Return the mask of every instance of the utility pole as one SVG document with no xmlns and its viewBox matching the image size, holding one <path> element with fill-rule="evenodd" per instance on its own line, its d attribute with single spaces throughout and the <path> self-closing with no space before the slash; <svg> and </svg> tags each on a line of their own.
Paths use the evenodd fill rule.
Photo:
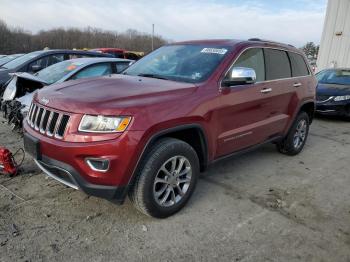
<svg viewBox="0 0 350 262">
<path fill-rule="evenodd" d="M 154 24 L 152 24 L 152 52 L 154 49 Z"/>
</svg>

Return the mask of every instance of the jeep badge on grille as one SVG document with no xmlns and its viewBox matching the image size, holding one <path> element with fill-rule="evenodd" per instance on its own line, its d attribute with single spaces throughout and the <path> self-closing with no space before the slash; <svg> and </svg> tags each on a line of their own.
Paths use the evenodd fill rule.
<svg viewBox="0 0 350 262">
<path fill-rule="evenodd" d="M 47 105 L 49 103 L 49 99 L 48 99 L 44 97 L 41 99 L 41 102 L 45 105 Z"/>
</svg>

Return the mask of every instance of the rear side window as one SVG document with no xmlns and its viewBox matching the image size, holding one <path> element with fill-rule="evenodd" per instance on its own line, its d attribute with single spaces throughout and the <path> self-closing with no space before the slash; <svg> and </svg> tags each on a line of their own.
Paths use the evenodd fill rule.
<svg viewBox="0 0 350 262">
<path fill-rule="evenodd" d="M 273 49 L 264 49 L 265 54 L 266 74 L 266 80 L 273 80 L 277 79 L 290 78 L 291 76 L 291 71 L 289 59 L 287 54 L 285 51 Z"/>
<path fill-rule="evenodd" d="M 110 74 L 112 74 L 111 66 L 109 63 L 105 63 L 103 64 L 99 64 L 87 67 L 88 68 L 83 69 L 76 74 L 70 79 L 78 79 L 85 78 L 102 76 Z"/>
<path fill-rule="evenodd" d="M 115 64 L 115 68 L 117 73 L 121 73 L 123 71 L 129 66 L 130 62 L 118 62 Z"/>
<path fill-rule="evenodd" d="M 53 54 L 49 56 L 48 66 L 55 64 L 59 62 L 65 61 L 64 60 L 64 54 Z"/>
<path fill-rule="evenodd" d="M 73 54 L 68 54 L 68 56 L 67 54 L 68 60 L 80 58 L 88 58 L 95 57 L 95 55 L 94 54 L 88 55 L 90 54 L 83 54 L 75 53 Z"/>
<path fill-rule="evenodd" d="M 304 59 L 303 58 L 301 55 L 295 53 L 289 52 L 289 55 L 291 63 L 292 69 L 292 73 L 293 77 L 296 77 L 309 75 L 309 71 Z"/>
<path fill-rule="evenodd" d="M 256 73 L 257 81 L 257 82 L 264 81 L 265 79 L 264 55 L 262 49 L 256 48 L 252 49 L 249 49 L 240 55 L 240 56 L 236 62 L 235 61 L 234 67 L 244 67 L 254 69 Z"/>
</svg>

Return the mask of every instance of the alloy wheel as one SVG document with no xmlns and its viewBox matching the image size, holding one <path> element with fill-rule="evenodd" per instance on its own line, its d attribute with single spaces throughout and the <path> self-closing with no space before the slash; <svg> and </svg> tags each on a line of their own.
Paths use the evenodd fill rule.
<svg viewBox="0 0 350 262">
<path fill-rule="evenodd" d="M 295 150 L 296 149 L 300 148 L 303 144 L 305 140 L 307 131 L 307 122 L 305 119 L 301 119 L 303 120 L 300 120 L 297 126 L 296 131 L 294 135 L 293 142 Z"/>
<path fill-rule="evenodd" d="M 187 158 L 183 156 L 174 156 L 169 159 L 162 165 L 158 171 L 154 181 L 153 190 L 153 194 L 156 201 L 160 206 L 167 207 L 173 206 L 181 201 L 188 190 L 191 182 L 192 170 L 191 164 Z"/>
</svg>

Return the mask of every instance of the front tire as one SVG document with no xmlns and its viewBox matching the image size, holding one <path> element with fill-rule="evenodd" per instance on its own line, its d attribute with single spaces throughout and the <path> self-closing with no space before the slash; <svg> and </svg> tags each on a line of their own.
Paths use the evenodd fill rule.
<svg viewBox="0 0 350 262">
<path fill-rule="evenodd" d="M 147 215 L 158 218 L 165 218 L 174 214 L 183 208 L 191 196 L 195 188 L 199 174 L 199 160 L 196 152 L 190 145 L 180 140 L 172 138 L 166 138 L 157 142 L 151 149 L 142 162 L 137 176 L 133 186 L 129 192 L 129 197 L 131 201 L 138 210 Z"/>
<path fill-rule="evenodd" d="M 287 135 L 283 140 L 278 143 L 277 142 L 277 147 L 278 151 L 284 154 L 293 156 L 299 154 L 302 150 L 306 142 L 307 136 L 308 138 L 309 128 L 309 124 L 310 122 L 308 114 L 305 112 L 300 112 L 289 131 Z"/>
</svg>

